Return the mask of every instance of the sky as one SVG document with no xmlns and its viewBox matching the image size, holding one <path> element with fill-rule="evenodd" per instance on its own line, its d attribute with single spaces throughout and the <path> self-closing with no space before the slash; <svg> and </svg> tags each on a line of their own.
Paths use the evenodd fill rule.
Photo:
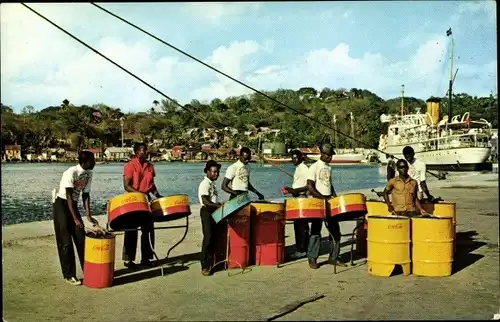
<svg viewBox="0 0 500 322">
<path fill-rule="evenodd" d="M 305 2 L 115 3 L 98 4 L 190 54 L 253 87 L 270 91 L 282 88 L 297 90 L 302 87 L 326 88 L 361 88 L 370 90 L 385 99 L 398 97 L 404 83 L 405 95 L 423 99 L 445 95 L 449 78 L 449 58 L 451 38 L 445 34 L 451 26 L 455 45 L 453 70 L 459 69 L 454 86 L 454 93 L 464 92 L 471 95 L 486 96 L 497 93 L 497 69 L 496 2 L 488 0 L 474 2 L 462 1 L 393 1 Z M 152 107 L 152 102 L 163 97 L 74 40 L 21 5 L 14 3 L 4 3 L 0 5 L 1 37 L 1 102 L 19 112 L 28 104 L 39 110 L 68 99 L 75 105 L 103 103 L 126 112 L 146 111 Z M 183 104 L 195 99 L 203 102 L 251 93 L 248 89 L 179 53 L 88 3 L 30 3 L 31 7 L 158 89 Z"/>
</svg>

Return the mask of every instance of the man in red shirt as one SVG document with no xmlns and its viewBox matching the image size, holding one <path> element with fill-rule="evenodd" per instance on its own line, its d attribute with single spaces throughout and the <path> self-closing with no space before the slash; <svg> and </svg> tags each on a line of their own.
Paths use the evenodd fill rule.
<svg viewBox="0 0 500 322">
<path fill-rule="evenodd" d="M 155 173 L 153 164 L 147 161 L 148 152 L 146 143 L 135 143 L 134 148 L 135 156 L 124 166 L 123 181 L 124 189 L 128 192 L 140 192 L 146 194 L 150 200 L 150 193 L 157 198 L 161 197 L 155 185 L 154 181 Z M 151 244 L 154 248 L 154 225 L 152 219 L 141 226 L 141 266 L 153 267 L 153 263 L 149 260 L 153 258 L 153 251 L 148 240 L 151 239 Z M 123 259 L 125 267 L 133 268 L 137 265 L 134 263 L 136 252 L 138 235 L 137 231 L 126 231 L 124 235 Z"/>
</svg>

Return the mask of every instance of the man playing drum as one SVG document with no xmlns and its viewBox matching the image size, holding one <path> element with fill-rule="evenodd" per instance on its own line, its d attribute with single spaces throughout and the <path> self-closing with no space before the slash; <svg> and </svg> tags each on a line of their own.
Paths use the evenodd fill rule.
<svg viewBox="0 0 500 322">
<path fill-rule="evenodd" d="M 408 163 L 409 169 L 408 173 L 410 177 L 416 180 L 418 184 L 418 199 L 422 200 L 424 192 L 426 194 L 429 200 L 433 200 L 434 198 L 430 193 L 426 183 L 426 164 L 423 162 L 415 158 L 415 154 L 414 150 L 411 146 L 407 146 L 402 150 L 404 157 Z"/>
<path fill-rule="evenodd" d="M 428 215 L 426 211 L 423 209 L 417 196 L 418 188 L 418 184 L 416 180 L 411 178 L 408 173 L 409 168 L 406 160 L 401 159 L 396 162 L 396 164 L 399 175 L 389 181 L 386 188 L 384 190 L 384 199 L 388 207 L 388 211 L 394 215 L 410 217 L 418 216 L 419 214 Z M 392 194 L 392 203 L 389 199 L 389 194 Z"/>
<path fill-rule="evenodd" d="M 198 188 L 198 196 L 201 206 L 200 213 L 203 235 L 203 239 L 201 253 L 201 271 L 202 275 L 207 276 L 211 274 L 211 268 L 213 264 L 214 256 L 214 250 L 215 238 L 214 233 L 216 224 L 212 217 L 213 212 L 223 204 L 218 202 L 218 192 L 215 183 L 219 176 L 221 165 L 213 160 L 209 160 L 206 164 L 204 171 L 206 175 Z"/>
<path fill-rule="evenodd" d="M 331 144 L 326 143 L 321 146 L 321 155 L 320 159 L 310 166 L 308 178 L 307 182 L 310 195 L 315 198 L 328 200 L 336 195 L 332 182 L 331 171 L 329 164 L 332 158 L 335 153 Z M 309 266 L 314 269 L 318 269 L 317 259 L 319 255 L 321 239 L 321 231 L 323 220 L 319 219 L 311 219 L 311 229 L 307 254 Z M 331 242 L 330 246 L 329 263 L 344 267 L 348 265 L 339 261 L 338 258 L 340 251 L 340 243 L 341 235 L 339 222 L 333 217 L 327 216 L 326 222 L 328 231 L 333 239 L 329 238 Z"/>
<path fill-rule="evenodd" d="M 227 168 L 225 177 L 222 184 L 222 190 L 230 194 L 230 199 L 232 199 L 238 195 L 244 193 L 248 191 L 252 191 L 258 196 L 259 200 L 263 200 L 264 196 L 260 192 L 256 190 L 250 182 L 250 170 L 248 164 L 251 159 L 251 153 L 250 149 L 246 147 L 241 147 L 240 153 L 239 160 Z"/>
<path fill-rule="evenodd" d="M 138 192 L 146 194 L 150 200 L 149 194 L 153 195 L 157 198 L 161 197 L 157 189 L 154 181 L 155 173 L 153 164 L 147 161 L 148 153 L 146 143 L 136 143 L 134 146 L 134 156 L 129 162 L 125 164 L 123 172 L 123 181 L 124 189 L 128 192 Z M 154 244 L 154 224 L 152 219 L 141 225 L 141 266 L 152 267 L 153 250 L 151 248 Z M 135 268 L 136 264 L 134 262 L 136 254 L 138 234 L 137 231 L 126 231 L 124 235 L 123 258 L 125 267 Z"/>
<path fill-rule="evenodd" d="M 294 174 L 292 187 L 285 187 L 285 190 L 290 193 L 294 197 L 300 197 L 305 198 L 308 190 L 307 183 L 309 168 L 305 164 L 303 155 L 300 150 L 293 150 L 291 153 L 293 162 L 296 167 Z M 307 250 L 309 235 L 309 225 L 308 220 L 300 219 L 293 220 L 296 245 L 296 252 L 291 255 L 292 258 L 302 258 L 307 254 Z"/>
<path fill-rule="evenodd" d="M 79 164 L 71 167 L 64 172 L 61 179 L 58 192 L 53 204 L 54 227 L 59 257 L 64 279 L 69 283 L 73 285 L 81 285 L 81 281 L 76 278 L 76 273 L 75 256 L 73 248 L 73 243 L 75 244 L 82 269 L 83 271 L 85 233 L 82 219 L 78 209 L 77 203 L 81 193 L 87 219 L 92 223 L 98 224 L 97 220 L 91 216 L 90 203 L 90 192 L 92 177 L 92 171 L 95 165 L 94 153 L 87 151 L 83 151 L 79 153 Z"/>
</svg>

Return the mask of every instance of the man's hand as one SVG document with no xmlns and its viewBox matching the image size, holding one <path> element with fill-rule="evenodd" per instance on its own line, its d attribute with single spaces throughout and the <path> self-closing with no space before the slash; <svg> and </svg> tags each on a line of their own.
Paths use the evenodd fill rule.
<svg viewBox="0 0 500 322">
<path fill-rule="evenodd" d="M 80 229 L 83 228 L 84 228 L 84 224 L 83 223 L 80 219 L 76 218 L 74 218 L 74 222 L 76 227 Z"/>
<path fill-rule="evenodd" d="M 290 187 L 286 187 L 285 185 L 284 189 L 285 191 L 293 195 L 294 194 L 295 194 L 294 190 L 296 190 Z"/>
<path fill-rule="evenodd" d="M 262 195 L 259 191 L 257 194 L 259 200 L 264 200 L 265 199 L 263 193 Z"/>
<path fill-rule="evenodd" d="M 391 213 L 393 215 L 397 215 L 392 205 L 388 205 L 388 209 L 389 213 Z"/>
<path fill-rule="evenodd" d="M 429 217 L 432 215 L 430 214 L 423 209 L 420 211 L 421 216 L 425 217 Z"/>
</svg>

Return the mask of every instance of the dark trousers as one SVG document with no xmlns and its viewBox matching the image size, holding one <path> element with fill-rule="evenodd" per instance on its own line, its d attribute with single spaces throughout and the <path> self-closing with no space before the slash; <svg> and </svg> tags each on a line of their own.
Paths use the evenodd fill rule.
<svg viewBox="0 0 500 322">
<path fill-rule="evenodd" d="M 73 243 L 75 244 L 82 269 L 83 271 L 84 254 L 85 232 L 83 228 L 77 228 L 70 211 L 66 200 L 58 197 L 53 204 L 53 211 L 54 227 L 57 245 L 58 253 L 62 270 L 63 277 L 67 279 L 72 277 L 76 277 L 76 271 L 75 256 L 73 247 Z M 75 201 L 72 206 L 81 222 L 82 219 L 78 211 L 77 204 Z"/>
<path fill-rule="evenodd" d="M 307 252 L 309 239 L 309 221 L 305 219 L 298 219 L 293 222 L 295 236 L 296 246 L 296 251 L 299 252 Z"/>
<path fill-rule="evenodd" d="M 327 223 L 327 228 L 331 236 L 329 237 L 330 243 L 329 260 L 335 260 L 338 258 L 340 251 L 340 241 L 341 237 L 340 226 L 338 220 L 328 216 L 326 220 L 319 219 L 315 219 L 311 220 L 311 226 L 307 256 L 309 260 L 315 260 L 319 257 L 319 253 L 321 244 L 321 230 L 323 222 Z"/>
<path fill-rule="evenodd" d="M 153 250 L 151 246 L 154 248 L 154 223 L 152 219 L 145 223 L 141 227 L 141 261 L 153 259 Z M 122 255 L 122 259 L 125 261 L 135 261 L 137 247 L 138 235 L 138 230 L 132 231 L 125 231 L 124 236 L 124 243 Z M 151 245 L 149 244 L 151 239 Z"/>
<path fill-rule="evenodd" d="M 202 246 L 201 253 L 201 257 L 200 261 L 202 269 L 210 269 L 213 264 L 214 259 L 215 243 L 215 229 L 216 224 L 212 217 L 212 214 L 215 209 L 210 208 L 203 206 L 200 210 L 200 214 L 202 226 L 203 236 Z"/>
</svg>

